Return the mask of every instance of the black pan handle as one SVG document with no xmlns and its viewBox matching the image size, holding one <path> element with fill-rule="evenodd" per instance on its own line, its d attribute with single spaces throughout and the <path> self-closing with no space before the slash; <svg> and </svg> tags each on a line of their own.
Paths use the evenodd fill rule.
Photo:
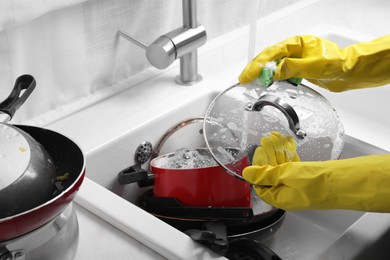
<svg viewBox="0 0 390 260">
<path fill-rule="evenodd" d="M 242 238 L 233 239 L 229 241 L 229 249 L 224 256 L 229 259 L 235 260 L 236 259 L 246 259 L 269 260 L 281 260 L 283 259 L 279 256 L 269 248 L 258 241 L 244 237 L 240 237 Z"/>
<path fill-rule="evenodd" d="M 144 170 L 138 165 L 133 165 L 135 166 L 131 166 L 123 170 L 118 173 L 118 180 L 119 184 L 123 185 L 127 184 L 132 183 L 143 180 L 147 178 L 147 172 Z"/>
<path fill-rule="evenodd" d="M 0 103 L 0 111 L 7 114 L 12 118 L 14 115 L 17 109 L 21 108 L 20 107 L 26 100 L 30 95 L 35 88 L 36 84 L 36 82 L 33 76 L 25 74 L 25 75 L 20 76 L 16 79 L 15 84 L 10 94 L 5 100 Z"/>
</svg>

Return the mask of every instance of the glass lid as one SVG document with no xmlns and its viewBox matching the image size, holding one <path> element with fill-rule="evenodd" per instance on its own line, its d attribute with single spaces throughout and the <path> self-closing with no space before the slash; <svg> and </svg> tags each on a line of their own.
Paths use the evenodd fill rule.
<svg viewBox="0 0 390 260">
<path fill-rule="evenodd" d="M 293 136 L 297 144 L 297 151 L 302 161 L 323 161 L 333 159 L 338 159 L 342 151 L 344 143 L 344 128 L 335 110 L 325 98 L 314 90 L 302 84 L 297 86 L 285 81 L 274 82 L 270 87 L 265 88 L 252 83 L 242 85 L 236 84 L 218 95 L 210 104 L 205 114 L 203 129 L 207 147 L 214 158 L 227 172 L 236 177 L 243 179 L 241 172 L 237 171 L 234 163 L 247 156 L 250 161 L 256 147 L 260 144 L 261 138 L 275 131 L 285 135 Z"/>
</svg>

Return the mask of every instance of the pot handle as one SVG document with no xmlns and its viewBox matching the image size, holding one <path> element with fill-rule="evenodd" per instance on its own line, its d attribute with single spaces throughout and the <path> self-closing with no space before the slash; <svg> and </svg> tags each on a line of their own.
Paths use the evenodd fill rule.
<svg viewBox="0 0 390 260">
<path fill-rule="evenodd" d="M 135 165 L 127 168 L 123 170 L 118 173 L 118 182 L 120 185 L 124 185 L 137 182 L 138 186 L 140 187 L 144 187 L 149 186 L 154 184 L 154 175 L 151 173 L 147 171 L 142 169 L 140 165 Z"/>
<path fill-rule="evenodd" d="M 293 108 L 289 104 L 285 102 L 279 97 L 271 95 L 262 95 L 254 104 L 250 103 L 245 108 L 250 111 L 260 111 L 264 106 L 269 105 L 274 107 L 278 109 L 286 116 L 290 129 L 295 135 L 299 139 L 303 139 L 306 137 L 306 133 L 304 130 L 300 129 L 300 125 L 299 118 L 297 114 Z"/>
<path fill-rule="evenodd" d="M 13 117 L 16 111 L 26 100 L 30 95 L 35 88 L 36 82 L 33 76 L 27 74 L 20 76 L 16 79 L 15 84 L 9 96 L 5 100 L 0 103 L 0 111 L 7 116 L 0 118 L 0 122 L 6 123 Z"/>
</svg>

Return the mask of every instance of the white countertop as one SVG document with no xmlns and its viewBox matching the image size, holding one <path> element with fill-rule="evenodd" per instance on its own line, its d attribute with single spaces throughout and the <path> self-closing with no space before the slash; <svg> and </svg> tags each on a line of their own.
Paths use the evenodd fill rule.
<svg viewBox="0 0 390 260">
<path fill-rule="evenodd" d="M 132 237 L 121 231 L 102 219 L 79 205 L 76 202 L 75 207 L 79 225 L 79 244 L 75 260 L 98 259 L 126 259 L 137 259 L 149 260 L 167 259 L 148 247 L 140 243 Z"/>
</svg>

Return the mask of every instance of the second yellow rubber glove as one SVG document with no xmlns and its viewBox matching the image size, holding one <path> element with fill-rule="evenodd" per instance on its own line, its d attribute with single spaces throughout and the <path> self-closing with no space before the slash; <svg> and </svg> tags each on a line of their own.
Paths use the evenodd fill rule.
<svg viewBox="0 0 390 260">
<path fill-rule="evenodd" d="M 335 92 L 339 92 L 354 89 L 373 87 L 384 85 L 390 83 L 390 35 L 368 42 L 364 42 L 355 44 L 343 49 L 339 48 L 337 44 L 314 36 L 296 36 L 285 40 L 264 50 L 248 64 L 239 77 L 239 82 L 242 84 L 253 81 L 259 74 L 267 62 L 281 60 L 274 74 L 274 80 L 283 80 L 294 77 L 300 78 L 304 78 L 317 85 Z"/>
<path fill-rule="evenodd" d="M 288 150 L 290 154 L 295 154 L 290 148 L 280 149 L 286 141 L 286 137 L 272 135 L 268 137 L 264 137 L 261 142 L 263 148 L 254 154 L 254 162 L 261 164 L 246 167 L 243 172 L 243 177 L 253 185 L 258 195 L 267 203 L 281 209 L 288 210 L 319 209 L 345 209 L 378 212 L 390 212 L 390 154 L 366 156 L 341 160 L 318 162 L 299 162 L 296 156 L 281 156 L 281 151 Z"/>
<path fill-rule="evenodd" d="M 262 138 L 259 147 L 257 147 L 254 153 L 252 163 L 254 165 L 270 165 L 275 166 L 282 163 L 294 161 L 301 161 L 296 151 L 297 147 L 294 138 L 290 136 L 284 136 L 278 132 L 271 132 L 270 135 Z"/>
</svg>

